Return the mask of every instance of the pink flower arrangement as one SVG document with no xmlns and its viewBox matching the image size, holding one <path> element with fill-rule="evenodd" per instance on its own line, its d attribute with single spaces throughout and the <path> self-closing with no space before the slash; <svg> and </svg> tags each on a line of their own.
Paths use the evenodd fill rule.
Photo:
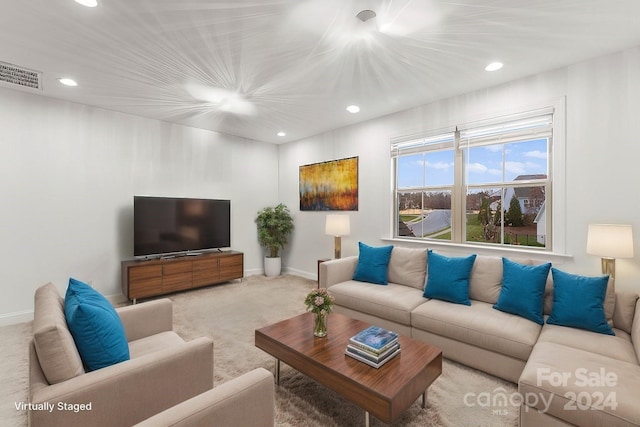
<svg viewBox="0 0 640 427">
<path fill-rule="evenodd" d="M 324 288 L 317 289 L 312 289 L 307 296 L 305 300 L 305 304 L 307 308 L 307 311 L 317 314 L 328 315 L 332 310 L 332 306 L 334 302 L 334 297 Z"/>
</svg>

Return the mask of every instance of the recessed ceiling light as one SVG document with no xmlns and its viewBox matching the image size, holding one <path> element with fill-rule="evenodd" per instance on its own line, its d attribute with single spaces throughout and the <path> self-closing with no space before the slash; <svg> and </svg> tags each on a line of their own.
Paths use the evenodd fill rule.
<svg viewBox="0 0 640 427">
<path fill-rule="evenodd" d="M 354 114 L 359 112 L 360 111 L 360 107 L 356 105 L 351 105 L 346 108 L 346 110 L 349 112 Z"/>
<path fill-rule="evenodd" d="M 66 86 L 74 87 L 78 85 L 77 82 L 72 79 L 68 78 L 59 78 L 58 81 L 62 84 Z"/>
<path fill-rule="evenodd" d="M 488 65 L 485 68 L 486 71 L 495 71 L 500 69 L 503 67 L 503 63 L 499 62 L 493 62 Z"/>
<path fill-rule="evenodd" d="M 97 4 L 97 0 L 74 0 L 78 3 L 84 6 L 89 7 L 96 7 L 98 3 Z"/>
<path fill-rule="evenodd" d="M 277 133 L 277 136 L 282 137 L 286 136 L 286 133 L 282 131 L 281 131 Z"/>
</svg>

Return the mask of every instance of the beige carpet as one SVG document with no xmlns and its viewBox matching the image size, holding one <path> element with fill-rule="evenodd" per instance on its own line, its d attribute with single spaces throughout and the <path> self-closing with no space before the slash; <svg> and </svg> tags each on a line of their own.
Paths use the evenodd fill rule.
<svg viewBox="0 0 640 427">
<path fill-rule="evenodd" d="M 171 295 L 174 305 L 174 329 L 187 340 L 201 336 L 210 336 L 214 342 L 214 381 L 217 385 L 257 367 L 264 367 L 272 371 L 274 364 L 273 358 L 254 346 L 254 330 L 267 324 L 304 312 L 303 298 L 315 282 L 289 275 L 273 278 L 252 275 L 242 281 Z M 442 374 L 429 388 L 426 411 L 422 409 L 419 400 L 403 415 L 396 425 L 407 426 L 517 426 L 518 407 L 491 406 L 491 399 L 517 392 L 515 385 L 458 364 L 445 360 Z M 362 410 L 343 399 L 338 395 L 284 364 L 281 371 L 281 385 L 276 388 L 276 426 L 343 426 L 364 425 L 364 415 Z M 0 341 L 3 345 L 0 351 L 2 383 L 0 387 L 0 426 L 27 426 L 26 414 L 15 409 L 15 402 L 25 401 L 27 397 L 27 345 L 30 333 L 30 323 L 0 328 Z M 385 425 L 372 416 L 371 426 Z"/>
</svg>

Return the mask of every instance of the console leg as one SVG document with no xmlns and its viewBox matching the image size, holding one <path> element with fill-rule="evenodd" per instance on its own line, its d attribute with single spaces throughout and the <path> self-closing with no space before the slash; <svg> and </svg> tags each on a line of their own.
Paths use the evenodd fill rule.
<svg viewBox="0 0 640 427">
<path fill-rule="evenodd" d="M 275 381 L 276 385 L 279 385 L 280 381 L 280 360 L 278 359 L 276 359 L 275 370 Z"/>
<path fill-rule="evenodd" d="M 365 427 L 370 427 L 370 416 L 369 412 L 365 410 Z"/>
<path fill-rule="evenodd" d="M 426 389 L 425 391 L 422 395 L 422 403 L 421 405 L 424 410 L 426 407 L 427 393 Z"/>
</svg>

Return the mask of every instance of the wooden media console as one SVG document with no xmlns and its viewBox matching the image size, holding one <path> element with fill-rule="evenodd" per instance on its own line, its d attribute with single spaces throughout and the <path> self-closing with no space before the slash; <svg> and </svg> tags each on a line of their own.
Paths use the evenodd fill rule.
<svg viewBox="0 0 640 427">
<path fill-rule="evenodd" d="M 135 303 L 138 298 L 144 298 L 226 282 L 235 279 L 243 278 L 244 265 L 243 260 L 243 253 L 234 251 L 227 251 L 223 252 L 209 252 L 194 256 L 187 256 L 146 260 L 126 260 L 121 262 L 122 276 L 122 291 L 127 298 Z"/>
</svg>

